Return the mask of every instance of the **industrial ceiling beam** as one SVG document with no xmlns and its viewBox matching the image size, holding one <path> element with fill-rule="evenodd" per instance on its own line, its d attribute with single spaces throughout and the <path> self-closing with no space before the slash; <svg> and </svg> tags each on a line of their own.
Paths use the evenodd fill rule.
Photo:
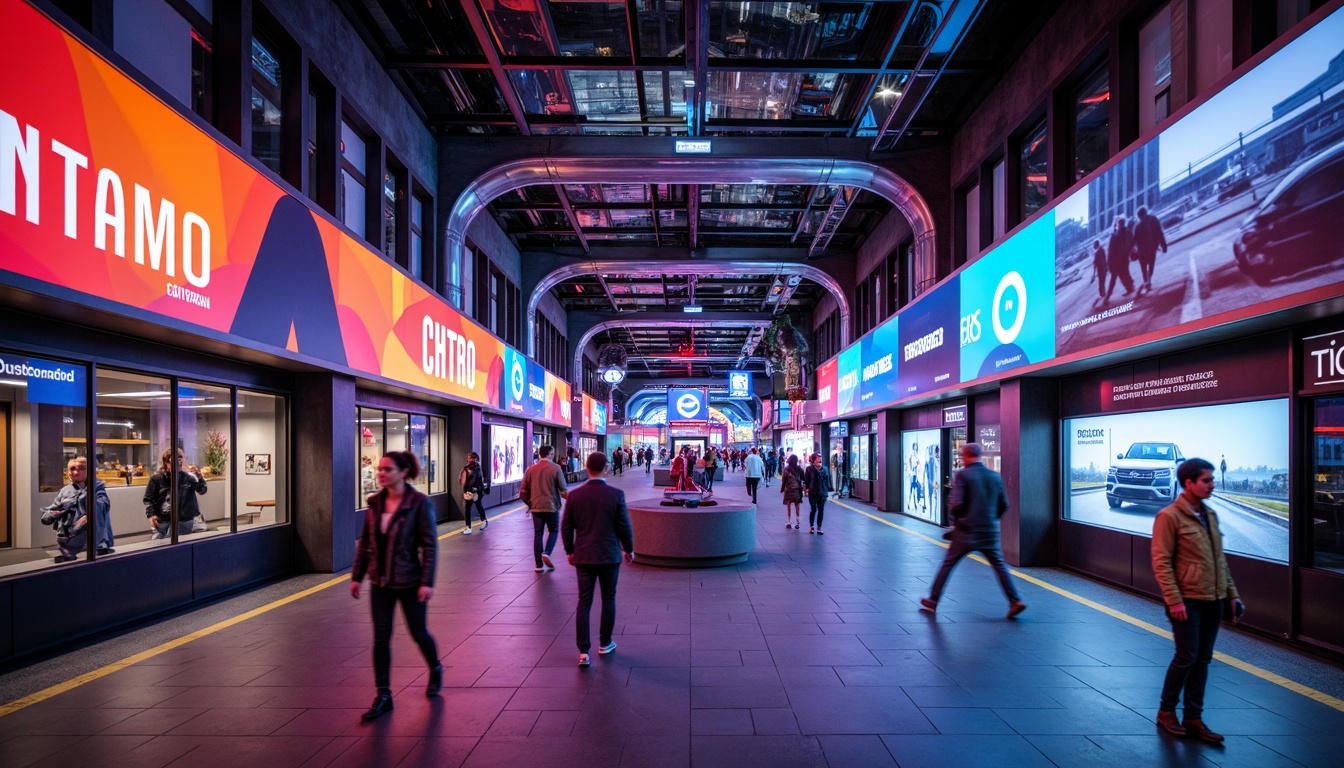
<svg viewBox="0 0 1344 768">
<path fill-rule="evenodd" d="M 619 328 L 628 330 L 641 327 L 666 329 L 681 328 L 692 330 L 696 328 L 711 326 L 717 328 L 731 327 L 746 328 L 765 327 L 769 322 L 761 321 L 741 321 L 719 320 L 715 321 L 695 320 L 672 321 L 662 320 L 647 321 L 636 318 L 623 318 L 598 323 L 589 328 L 571 348 L 573 355 L 572 368 L 573 382 L 579 385 L 583 380 L 583 364 L 586 348 L 595 337 L 606 331 Z M 738 359 L 734 356 L 728 359 Z"/>
</svg>

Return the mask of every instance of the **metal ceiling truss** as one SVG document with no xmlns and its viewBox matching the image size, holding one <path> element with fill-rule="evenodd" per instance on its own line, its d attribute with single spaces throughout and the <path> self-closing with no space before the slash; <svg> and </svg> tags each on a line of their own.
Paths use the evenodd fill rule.
<svg viewBox="0 0 1344 768">
<path fill-rule="evenodd" d="M 682 328 L 693 332 L 697 328 L 711 327 L 716 328 L 765 328 L 770 324 L 765 321 L 755 320 L 745 321 L 723 320 L 687 320 L 679 321 L 657 320 L 643 320 L 636 318 L 620 318 L 599 322 L 590 327 L 571 348 L 573 355 L 572 368 L 573 382 L 580 384 L 583 380 L 583 365 L 586 349 L 589 343 L 601 333 L 615 329 L 651 328 L 664 329 Z M 657 355 L 650 355 L 646 359 L 658 359 Z M 730 360 L 736 360 L 737 356 L 726 356 Z"/>
<path fill-rule="evenodd" d="M 915 239 L 916 257 L 926 250 L 930 262 L 934 258 L 935 234 L 934 218 L 925 200 L 909 182 L 886 168 L 864 161 L 829 158 L 786 158 L 768 157 L 640 158 L 636 163 L 625 157 L 532 157 L 496 166 L 468 185 L 454 203 L 445 223 L 444 233 L 446 270 L 445 296 L 456 306 L 462 305 L 461 281 L 467 230 L 474 218 L 487 208 L 491 201 L 518 188 L 542 184 L 722 184 L 779 184 L 830 185 L 867 190 L 891 202 L 909 220 Z M 760 270 L 788 269 L 801 273 L 807 266 L 791 264 L 786 267 L 734 262 L 703 262 L 697 261 L 663 262 L 668 274 L 683 274 L 694 265 L 707 267 L 697 274 L 732 272 L 760 275 Z M 850 312 L 843 290 L 824 272 L 814 270 L 821 277 L 812 279 L 827 286 L 836 297 L 841 309 L 841 344 L 849 343 Z M 536 302 L 551 286 L 533 291 L 529 300 L 528 337 L 532 345 Z M 629 271 L 614 265 L 607 272 Z M 698 190 L 688 200 L 688 206 L 699 197 Z M 724 264 L 734 264 L 730 271 L 724 269 Z M 746 272 L 754 266 L 758 272 Z"/>
</svg>

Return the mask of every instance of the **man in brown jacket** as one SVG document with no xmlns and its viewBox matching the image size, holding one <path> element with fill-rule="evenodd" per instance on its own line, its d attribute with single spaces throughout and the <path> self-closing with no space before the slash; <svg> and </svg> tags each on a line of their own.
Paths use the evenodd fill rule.
<svg viewBox="0 0 1344 768">
<path fill-rule="evenodd" d="M 562 467 L 550 460 L 553 446 L 543 445 L 538 450 L 539 460 L 526 470 L 520 486 L 519 497 L 528 507 L 534 526 L 534 571 L 541 573 L 555 568 L 550 556 L 556 543 L 559 524 L 559 511 L 563 500 L 568 495 Z M 543 548 L 543 531 L 548 529 L 549 535 Z"/>
<path fill-rule="evenodd" d="M 1204 694 L 1220 621 L 1224 615 L 1224 600 L 1230 601 L 1233 616 L 1240 616 L 1244 608 L 1232 580 L 1223 551 L 1217 515 L 1204 504 L 1215 488 L 1212 463 L 1193 457 L 1177 467 L 1177 479 L 1184 491 L 1173 503 L 1159 512 L 1154 521 L 1151 551 L 1153 571 L 1163 594 L 1175 644 L 1175 654 L 1166 674 L 1156 723 L 1174 735 L 1192 734 L 1208 742 L 1222 742 L 1225 737 L 1210 730 L 1202 720 Z M 1184 720 L 1179 722 L 1174 711 L 1184 689 Z"/>
</svg>

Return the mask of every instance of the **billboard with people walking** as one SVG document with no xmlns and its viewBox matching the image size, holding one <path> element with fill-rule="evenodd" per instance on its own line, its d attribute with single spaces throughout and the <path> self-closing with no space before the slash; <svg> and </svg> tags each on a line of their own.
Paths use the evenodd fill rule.
<svg viewBox="0 0 1344 768">
<path fill-rule="evenodd" d="M 842 352 L 846 370 L 861 372 L 857 412 L 866 412 L 940 391 L 988 381 L 1059 358 L 1073 359 L 1175 335 L 1185 328 L 1239 320 L 1260 313 L 1339 296 L 1344 286 L 1344 26 L 1344 10 L 1338 10 L 1243 73 L 1225 89 L 1180 115 L 1156 136 L 1130 150 L 1043 213 Z M 825 419 L 836 415 L 838 356 L 818 366 L 818 395 Z"/>
</svg>

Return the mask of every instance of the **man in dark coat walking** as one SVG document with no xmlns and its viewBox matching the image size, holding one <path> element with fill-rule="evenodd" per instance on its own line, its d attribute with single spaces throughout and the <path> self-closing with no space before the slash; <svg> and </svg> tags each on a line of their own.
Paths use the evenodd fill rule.
<svg viewBox="0 0 1344 768">
<path fill-rule="evenodd" d="M 1161 224 L 1157 218 L 1149 213 L 1145 206 L 1137 209 L 1137 220 L 1134 230 L 1134 248 L 1141 270 L 1144 288 L 1151 290 L 1153 273 L 1158 249 L 1166 254 L 1168 247 Z"/>
<path fill-rule="evenodd" d="M 577 572 L 579 591 L 576 621 L 576 638 L 580 654 L 579 667 L 589 667 L 590 631 L 590 613 L 593 600 L 595 582 L 600 584 L 602 599 L 598 655 L 607 655 L 615 651 L 617 645 L 612 637 L 615 625 L 616 589 L 623 551 L 625 562 L 631 562 L 633 553 L 632 527 L 623 491 L 609 486 L 602 478 L 607 466 L 605 453 L 593 452 L 587 458 L 588 482 L 570 491 L 560 531 L 569 562 Z"/>
<path fill-rule="evenodd" d="M 1110 278 L 1105 297 L 1108 301 L 1115 287 L 1117 279 L 1124 284 L 1124 294 L 1128 295 L 1134 291 L 1134 283 L 1129 270 L 1129 264 L 1134 248 L 1134 239 L 1132 231 L 1125 216 L 1120 215 L 1115 218 L 1107 249 Z"/>
<path fill-rule="evenodd" d="M 963 467 L 954 478 L 949 505 L 954 524 L 949 549 L 931 587 L 930 596 L 920 601 L 924 609 L 934 612 L 950 573 L 961 558 L 972 552 L 980 552 L 994 569 L 1009 604 L 1008 618 L 1013 618 L 1026 609 L 1013 584 L 1001 551 L 999 520 L 1006 511 L 1008 506 L 1000 475 L 984 466 L 980 460 L 982 449 L 978 443 L 971 442 L 963 445 L 961 451 Z"/>
</svg>

